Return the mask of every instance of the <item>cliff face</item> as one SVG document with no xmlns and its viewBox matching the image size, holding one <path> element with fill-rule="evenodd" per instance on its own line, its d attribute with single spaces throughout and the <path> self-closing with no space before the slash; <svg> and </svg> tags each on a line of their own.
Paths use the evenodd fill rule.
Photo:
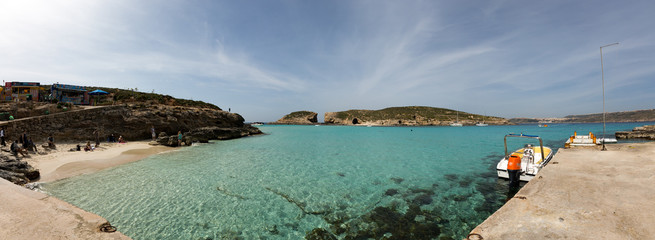
<svg viewBox="0 0 655 240">
<path fill-rule="evenodd" d="M 15 140 L 24 130 L 36 142 L 44 142 L 48 134 L 52 134 L 56 141 L 95 141 L 94 131 L 98 130 L 100 140 L 105 141 L 112 133 L 117 138 L 122 135 L 126 140 L 143 140 L 151 138 L 151 125 L 155 128 L 157 134 L 164 132 L 171 136 L 179 131 L 185 133 L 198 128 L 211 127 L 230 129 L 239 132 L 239 136 L 244 136 L 261 133 L 258 129 L 244 123 L 244 119 L 240 115 L 215 109 L 177 106 L 159 105 L 130 104 L 124 105 L 91 108 L 13 120 L 5 122 L 0 125 L 6 127 L 7 140 Z"/>
<path fill-rule="evenodd" d="M 298 111 L 286 115 L 282 118 L 277 121 L 272 123 L 273 124 L 283 124 L 300 125 L 304 125 L 315 124 L 318 122 L 317 117 L 318 114 L 316 112 L 304 111 Z"/>
<path fill-rule="evenodd" d="M 459 115 L 459 123 L 466 125 L 474 125 L 479 122 L 484 122 L 490 125 L 506 125 L 511 124 L 506 119 L 479 115 L 462 112 L 458 112 L 449 109 L 415 106 L 410 107 L 396 107 L 379 110 L 352 110 L 340 112 L 329 112 L 325 113 L 325 124 L 352 125 L 368 125 L 391 126 L 445 126 L 456 121 L 458 113 Z"/>
</svg>

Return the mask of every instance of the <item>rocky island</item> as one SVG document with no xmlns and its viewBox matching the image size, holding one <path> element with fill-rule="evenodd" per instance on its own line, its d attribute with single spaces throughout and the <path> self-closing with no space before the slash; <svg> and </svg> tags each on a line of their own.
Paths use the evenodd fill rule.
<svg viewBox="0 0 655 240">
<path fill-rule="evenodd" d="M 450 109 L 421 106 L 410 106 L 406 107 L 392 107 L 379 110 L 351 110 L 339 112 L 329 112 L 325 113 L 325 124 L 353 125 L 395 126 L 445 126 L 456 121 L 459 117 L 459 122 L 465 125 L 474 125 L 479 122 L 484 122 L 490 125 L 505 125 L 512 124 L 503 118 L 487 116 L 455 111 Z"/>
<path fill-rule="evenodd" d="M 317 123 L 318 122 L 317 117 L 318 114 L 316 112 L 304 111 L 297 111 L 286 115 L 280 119 L 274 122 L 270 123 L 271 124 L 279 124 L 300 125 L 313 125 Z"/>
</svg>

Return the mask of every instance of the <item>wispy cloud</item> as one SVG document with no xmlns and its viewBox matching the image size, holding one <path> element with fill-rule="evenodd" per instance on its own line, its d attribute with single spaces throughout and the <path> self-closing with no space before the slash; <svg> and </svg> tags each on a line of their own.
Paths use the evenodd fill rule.
<svg viewBox="0 0 655 240">
<path fill-rule="evenodd" d="M 618 41 L 620 45 L 607 50 L 606 67 L 607 91 L 626 111 L 655 100 L 645 92 L 655 89 L 652 53 L 655 49 L 655 35 L 647 23 L 654 22 L 655 1 L 638 1 L 627 4 L 609 1 L 590 4 L 583 2 L 555 1 L 525 3 L 521 1 L 461 2 L 413 1 L 262 2 L 255 4 L 236 1 L 159 2 L 141 1 L 74 1 L 0 1 L 0 77 L 5 80 L 53 82 L 147 89 L 155 88 L 157 92 L 229 105 L 253 121 L 275 120 L 288 112 L 297 110 L 336 111 L 352 108 L 378 108 L 402 105 L 428 105 L 503 116 L 558 116 L 593 111 L 600 96 L 600 71 L 599 46 Z M 639 89 L 633 95 L 630 89 Z"/>
</svg>

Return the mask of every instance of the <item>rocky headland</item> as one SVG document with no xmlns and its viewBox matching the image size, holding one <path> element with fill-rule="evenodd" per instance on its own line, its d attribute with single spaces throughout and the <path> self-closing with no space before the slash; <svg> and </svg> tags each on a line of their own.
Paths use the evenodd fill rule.
<svg viewBox="0 0 655 240">
<path fill-rule="evenodd" d="M 127 140 L 143 140 L 151 138 L 151 127 L 154 127 L 157 134 L 164 133 L 168 135 L 176 135 L 179 130 L 186 136 L 190 136 L 193 130 L 209 127 L 213 128 L 230 129 L 229 131 L 217 132 L 215 136 L 205 136 L 209 139 L 227 139 L 262 133 L 256 128 L 244 123 L 243 117 L 238 114 L 215 109 L 194 107 L 172 106 L 160 104 L 156 105 L 136 104 L 131 103 L 112 106 L 91 107 L 65 112 L 18 119 L 10 121 L 0 122 L 0 126 L 5 128 L 7 139 L 14 140 L 25 131 L 36 142 L 44 141 L 50 134 L 58 141 L 96 141 L 96 132 L 101 142 L 106 141 L 112 134 L 116 139 L 120 136 Z"/>
<path fill-rule="evenodd" d="M 407 107 L 394 107 L 377 110 L 351 110 L 339 112 L 329 112 L 325 113 L 325 124 L 352 125 L 394 126 L 445 126 L 455 122 L 459 117 L 459 123 L 466 125 L 475 125 L 476 123 L 483 122 L 492 125 L 505 125 L 512 124 L 503 118 L 480 115 L 457 111 L 449 109 L 420 106 L 411 106 Z"/>
<path fill-rule="evenodd" d="M 644 125 L 646 126 L 638 127 L 635 128 L 631 131 L 624 131 L 616 132 L 614 136 L 618 139 L 632 139 L 636 138 L 641 139 L 655 140 L 655 125 Z"/>
<path fill-rule="evenodd" d="M 316 112 L 304 111 L 297 111 L 286 115 L 280 119 L 274 122 L 270 123 L 271 124 L 279 124 L 300 125 L 313 125 L 317 123 L 318 122 L 317 117 L 318 114 Z"/>
</svg>

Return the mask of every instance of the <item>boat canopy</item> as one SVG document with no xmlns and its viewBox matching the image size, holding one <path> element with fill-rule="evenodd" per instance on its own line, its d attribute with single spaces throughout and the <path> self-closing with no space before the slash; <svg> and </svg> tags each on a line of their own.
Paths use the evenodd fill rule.
<svg viewBox="0 0 655 240">
<path fill-rule="evenodd" d="M 543 142 L 541 138 L 539 136 L 535 135 L 528 135 L 524 134 L 520 133 L 522 134 L 509 134 L 504 137 L 505 154 L 505 158 L 509 156 L 507 148 L 507 138 L 510 137 L 527 138 L 538 139 L 540 144 L 540 148 L 541 152 L 542 162 L 545 161 L 545 154 L 543 146 Z"/>
</svg>

